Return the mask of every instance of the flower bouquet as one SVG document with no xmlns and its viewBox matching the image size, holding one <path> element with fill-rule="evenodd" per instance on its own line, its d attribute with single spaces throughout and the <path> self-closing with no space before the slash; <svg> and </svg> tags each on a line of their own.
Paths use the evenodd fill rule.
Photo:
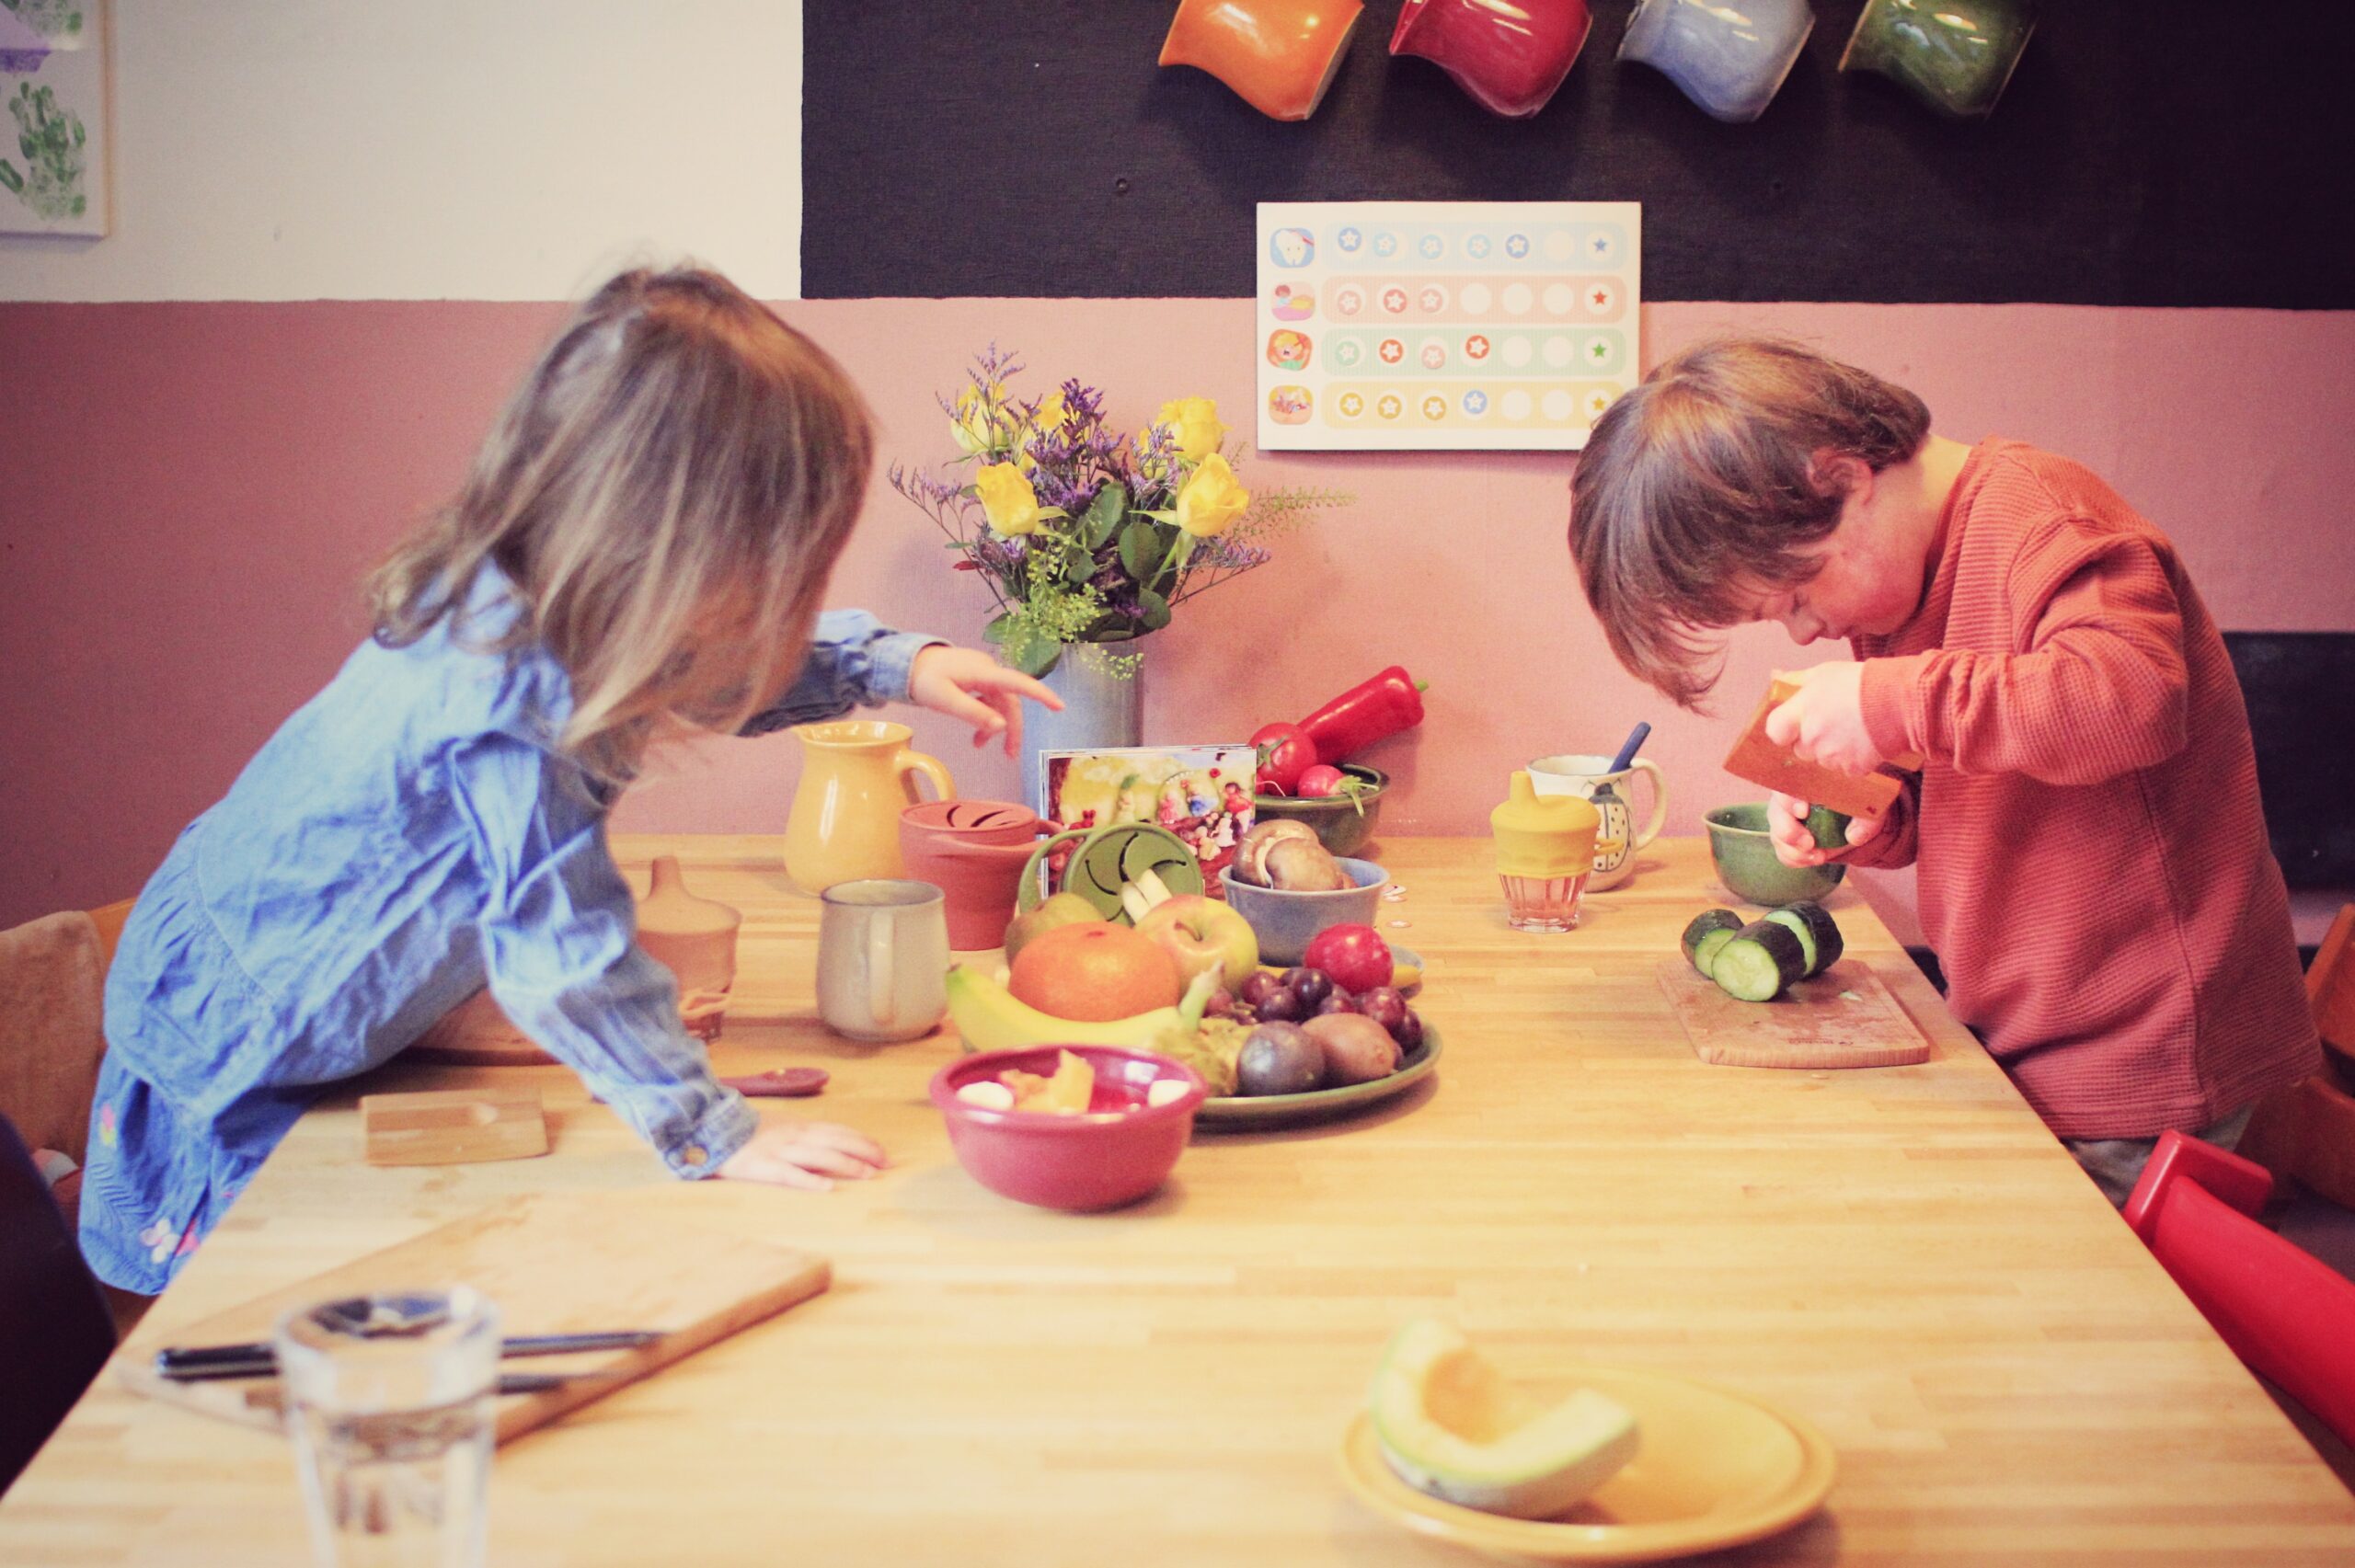
<svg viewBox="0 0 2355 1568">
<path fill-rule="evenodd" d="M 1266 541 L 1312 510 L 1347 503 L 1348 496 L 1319 489 L 1246 490 L 1221 448 L 1226 429 L 1212 399 L 1194 397 L 1166 403 L 1155 421 L 1131 438 L 1109 427 L 1099 391 L 1073 379 L 1040 398 L 1022 400 L 1007 385 L 1023 367 L 994 348 L 977 357 L 963 391 L 941 400 L 961 455 L 941 477 L 895 463 L 888 475 L 892 486 L 932 517 L 959 555 L 954 569 L 978 574 L 1000 609 L 984 633 L 1008 664 L 1033 675 L 1047 674 L 1072 647 L 1086 647 L 1115 675 L 1133 674 L 1137 659 L 1112 649 L 1168 625 L 1177 606 L 1270 559 Z"/>
</svg>

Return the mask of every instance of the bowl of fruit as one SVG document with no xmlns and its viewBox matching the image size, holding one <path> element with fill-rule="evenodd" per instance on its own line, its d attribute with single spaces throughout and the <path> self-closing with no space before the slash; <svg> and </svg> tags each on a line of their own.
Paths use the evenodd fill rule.
<svg viewBox="0 0 2355 1568">
<path fill-rule="evenodd" d="M 944 1116 L 957 1160 L 983 1186 L 1017 1201 L 1057 1209 L 1085 1211 L 1115 1207 L 1140 1198 L 1163 1185 L 1185 1148 L 1208 1086 L 1189 1066 L 1144 1049 L 1109 1046 L 1044 1044 L 966 1056 L 939 1070 L 931 1082 L 929 1097 Z"/>
<path fill-rule="evenodd" d="M 1390 779 L 1384 771 L 1355 762 L 1337 766 L 1320 764 L 1303 773 L 1292 793 L 1258 793 L 1254 798 L 1255 821 L 1292 820 L 1308 825 L 1329 853 L 1338 856 L 1351 855 L 1373 838 L 1379 818 L 1382 797 Z"/>
<path fill-rule="evenodd" d="M 1261 959 L 1285 966 L 1300 962 L 1311 941 L 1322 931 L 1339 924 L 1371 924 L 1388 877 L 1383 867 L 1370 861 L 1331 854 L 1306 823 L 1279 819 L 1256 823 L 1238 846 L 1235 859 L 1219 873 L 1227 904 L 1244 917 L 1257 933 Z"/>
</svg>

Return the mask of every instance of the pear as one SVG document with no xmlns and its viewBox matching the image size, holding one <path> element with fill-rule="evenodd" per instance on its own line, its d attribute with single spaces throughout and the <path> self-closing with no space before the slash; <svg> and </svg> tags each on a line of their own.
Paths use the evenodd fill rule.
<svg viewBox="0 0 2355 1568">
<path fill-rule="evenodd" d="M 1007 963 L 1011 964 L 1024 945 L 1045 933 L 1066 925 L 1102 921 L 1104 917 L 1089 900 L 1075 892 L 1057 892 L 1042 901 L 1038 908 L 1015 919 L 1007 927 L 1004 941 Z"/>
</svg>

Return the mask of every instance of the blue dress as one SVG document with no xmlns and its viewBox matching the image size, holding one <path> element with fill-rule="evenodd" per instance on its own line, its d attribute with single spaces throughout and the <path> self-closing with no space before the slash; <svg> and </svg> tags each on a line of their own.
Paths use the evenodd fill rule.
<svg viewBox="0 0 2355 1568">
<path fill-rule="evenodd" d="M 613 798 L 553 749 L 571 704 L 567 673 L 543 647 L 491 655 L 468 647 L 506 625 L 514 610 L 506 581 L 486 567 L 468 601 L 473 624 L 454 635 L 450 619 L 407 648 L 363 643 L 324 690 L 285 722 L 219 801 L 183 832 L 135 904 L 107 979 L 104 1061 L 94 1104 L 80 1223 L 83 1251 L 99 1277 L 125 1290 L 159 1293 L 323 1085 L 379 1067 L 485 984 L 516 1025 L 585 1079 L 683 1176 L 709 1175 L 752 1134 L 757 1119 L 741 1096 L 717 1083 L 703 1048 L 680 1025 L 672 974 L 634 944 L 635 902 L 606 846 L 605 818 Z M 809 659 L 787 695 L 746 728 L 758 734 L 905 697 L 915 653 L 935 639 L 889 631 L 862 612 L 821 615 Z"/>
</svg>

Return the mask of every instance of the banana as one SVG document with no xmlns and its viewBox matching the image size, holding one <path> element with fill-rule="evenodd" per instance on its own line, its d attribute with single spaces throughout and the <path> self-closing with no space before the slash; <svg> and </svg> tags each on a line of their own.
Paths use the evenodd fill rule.
<svg viewBox="0 0 2355 1568">
<path fill-rule="evenodd" d="M 1135 881 L 1122 883 L 1119 895 L 1122 908 L 1130 924 L 1134 925 L 1149 912 L 1151 906 L 1141 885 Z"/>
<path fill-rule="evenodd" d="M 1139 871 L 1133 882 L 1142 894 L 1148 910 L 1171 898 L 1175 895 L 1154 868 L 1147 867 Z"/>
<path fill-rule="evenodd" d="M 966 1052 L 1028 1047 L 1041 1045 L 1100 1045 L 1148 1049 L 1164 1032 L 1178 1025 L 1196 1027 L 1219 972 L 1215 968 L 1198 978 L 1182 1003 L 1109 1022 L 1082 1022 L 1055 1018 L 1015 998 L 1003 984 L 967 964 L 951 967 L 946 984 L 949 1012 Z"/>
</svg>

